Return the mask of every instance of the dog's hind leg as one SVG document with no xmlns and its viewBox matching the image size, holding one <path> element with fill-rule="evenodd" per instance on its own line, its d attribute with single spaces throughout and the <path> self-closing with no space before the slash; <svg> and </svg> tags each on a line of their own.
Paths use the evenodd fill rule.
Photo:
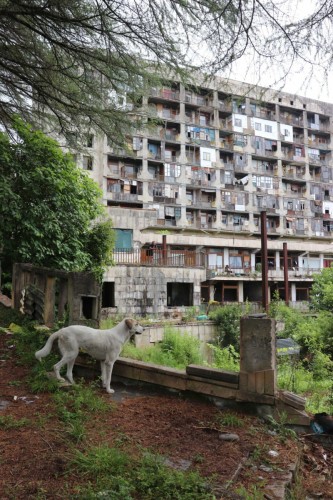
<svg viewBox="0 0 333 500">
<path fill-rule="evenodd" d="M 63 382 L 66 381 L 60 374 L 60 372 L 61 368 L 65 365 L 67 365 L 67 374 L 68 380 L 72 383 L 74 383 L 71 371 L 72 370 L 76 357 L 75 355 L 74 359 L 72 355 L 65 354 L 58 363 L 55 364 L 53 368 L 57 379 L 58 380 Z M 68 366 L 69 363 L 69 368 Z"/>
<path fill-rule="evenodd" d="M 75 358 L 76 360 L 75 356 L 74 358 L 68 361 L 67 362 L 67 368 L 66 377 L 69 381 L 71 384 L 75 384 L 73 377 L 73 369 L 75 362 Z"/>
</svg>

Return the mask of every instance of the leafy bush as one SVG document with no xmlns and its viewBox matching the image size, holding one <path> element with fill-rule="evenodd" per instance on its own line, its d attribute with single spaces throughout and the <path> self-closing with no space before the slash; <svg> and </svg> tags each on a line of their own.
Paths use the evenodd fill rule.
<svg viewBox="0 0 333 500">
<path fill-rule="evenodd" d="M 333 267 L 322 269 L 321 273 L 315 274 L 313 277 L 313 283 L 311 289 L 310 297 L 311 301 L 311 305 L 314 310 L 323 310 L 332 311 L 333 307 Z"/>
<path fill-rule="evenodd" d="M 241 306 L 237 305 L 228 305 L 216 309 L 209 314 L 209 318 L 215 322 L 217 326 L 217 331 L 216 342 L 219 347 L 225 347 L 232 345 L 239 352 L 240 324 L 240 318 L 242 314 Z"/>
<path fill-rule="evenodd" d="M 231 344 L 227 347 L 223 348 L 208 343 L 207 346 L 213 353 L 213 360 L 212 365 L 214 368 L 218 368 L 226 370 L 235 371 L 239 371 L 239 355 Z"/>
<path fill-rule="evenodd" d="M 301 312 L 294 309 L 288 306 L 281 300 L 276 298 L 270 303 L 269 310 L 269 315 L 273 318 L 284 323 L 284 330 L 281 332 L 279 332 L 279 337 L 284 338 L 294 338 L 295 332 L 299 325 L 305 322 L 306 318 Z"/>
</svg>

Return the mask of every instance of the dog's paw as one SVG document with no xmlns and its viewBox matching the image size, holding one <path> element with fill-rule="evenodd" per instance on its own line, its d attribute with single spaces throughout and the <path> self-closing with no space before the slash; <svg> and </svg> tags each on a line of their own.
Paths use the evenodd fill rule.
<svg viewBox="0 0 333 500">
<path fill-rule="evenodd" d="M 113 394 L 115 392 L 112 388 L 108 388 L 110 389 L 107 389 L 107 393 L 109 394 Z"/>
</svg>

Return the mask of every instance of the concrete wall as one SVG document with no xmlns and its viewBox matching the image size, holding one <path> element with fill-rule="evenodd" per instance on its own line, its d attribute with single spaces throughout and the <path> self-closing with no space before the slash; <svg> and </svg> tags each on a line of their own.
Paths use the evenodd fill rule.
<svg viewBox="0 0 333 500">
<path fill-rule="evenodd" d="M 214 340 L 216 329 L 216 325 L 210 321 L 204 321 L 200 322 L 196 322 L 183 324 L 177 324 L 171 325 L 172 329 L 176 330 L 180 335 L 186 333 L 187 333 L 203 342 L 210 342 Z M 164 325 L 158 326 L 155 325 L 151 327 L 145 327 L 143 334 L 135 336 L 135 345 L 140 348 L 154 344 L 161 341 L 164 337 L 165 327 Z"/>
<path fill-rule="evenodd" d="M 145 268 L 133 266 L 122 266 L 118 265 L 109 269 L 104 277 L 104 282 L 114 282 L 115 292 L 115 309 L 111 311 L 124 315 L 152 315 L 164 314 L 168 308 L 167 283 L 187 283 L 193 285 L 193 305 L 199 306 L 201 299 L 200 288 L 201 290 L 201 282 L 205 281 L 206 273 L 204 269 L 156 267 L 145 267 Z"/>
</svg>

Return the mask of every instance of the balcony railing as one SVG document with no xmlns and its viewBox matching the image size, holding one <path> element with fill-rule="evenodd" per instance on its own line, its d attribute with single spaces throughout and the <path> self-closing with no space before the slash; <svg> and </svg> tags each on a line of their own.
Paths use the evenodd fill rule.
<svg viewBox="0 0 333 500">
<path fill-rule="evenodd" d="M 185 250 L 181 251 L 171 251 L 170 249 L 164 250 L 160 248 L 154 249 L 145 248 L 139 249 L 115 249 L 113 252 L 113 260 L 116 265 L 133 265 L 158 267 L 162 266 L 171 267 L 183 267 L 204 268 L 205 259 L 202 252 L 189 251 Z"/>
</svg>

